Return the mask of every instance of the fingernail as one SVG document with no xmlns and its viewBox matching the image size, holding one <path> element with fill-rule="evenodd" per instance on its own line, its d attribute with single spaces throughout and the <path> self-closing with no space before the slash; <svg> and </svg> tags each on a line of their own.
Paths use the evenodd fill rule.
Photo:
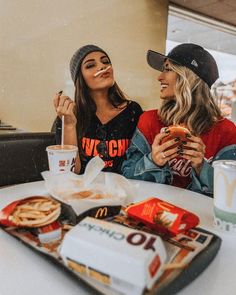
<svg viewBox="0 0 236 295">
<path fill-rule="evenodd" d="M 177 152 L 180 156 L 183 156 L 183 152 L 179 152 L 181 151 Z"/>
<path fill-rule="evenodd" d="M 58 95 L 61 95 L 63 91 L 62 90 L 58 92 Z"/>
<path fill-rule="evenodd" d="M 177 142 L 181 139 L 178 137 L 176 137 L 175 140 Z"/>
<path fill-rule="evenodd" d="M 178 146 L 178 148 L 177 148 L 179 152 L 182 152 L 183 150 L 182 146 Z"/>
<path fill-rule="evenodd" d="M 186 141 L 182 141 L 182 144 L 185 145 L 188 143 Z"/>
<path fill-rule="evenodd" d="M 190 134 L 186 134 L 186 137 L 189 138 L 192 136 Z"/>
</svg>

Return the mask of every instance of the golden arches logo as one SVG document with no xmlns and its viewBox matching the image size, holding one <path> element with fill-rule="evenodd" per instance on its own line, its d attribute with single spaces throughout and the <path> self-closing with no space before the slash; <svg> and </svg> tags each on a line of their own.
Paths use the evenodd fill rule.
<svg viewBox="0 0 236 295">
<path fill-rule="evenodd" d="M 236 179 L 235 179 L 230 183 L 228 180 L 227 176 L 221 171 L 219 172 L 218 172 L 215 180 L 217 184 L 217 182 L 221 176 L 224 181 L 226 193 L 226 205 L 227 207 L 231 207 L 233 202 L 233 194 L 236 189 Z"/>
<path fill-rule="evenodd" d="M 106 217 L 108 213 L 108 208 L 106 207 L 102 207 L 98 209 L 95 215 L 95 218 L 99 218 Z"/>
</svg>

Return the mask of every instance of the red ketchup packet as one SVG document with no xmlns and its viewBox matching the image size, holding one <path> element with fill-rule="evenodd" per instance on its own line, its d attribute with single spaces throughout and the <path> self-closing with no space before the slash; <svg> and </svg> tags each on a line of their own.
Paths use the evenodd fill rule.
<svg viewBox="0 0 236 295">
<path fill-rule="evenodd" d="M 129 206 L 125 210 L 125 211 L 129 217 L 138 220 L 143 223 L 148 227 L 157 232 L 173 236 L 197 226 L 199 223 L 199 217 L 192 213 L 182 208 L 176 206 L 172 204 L 157 198 L 150 198 L 145 200 Z"/>
</svg>

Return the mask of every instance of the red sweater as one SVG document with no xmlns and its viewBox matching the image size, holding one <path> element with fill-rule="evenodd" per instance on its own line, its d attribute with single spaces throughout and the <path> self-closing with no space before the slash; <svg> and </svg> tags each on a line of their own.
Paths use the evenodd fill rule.
<svg viewBox="0 0 236 295">
<path fill-rule="evenodd" d="M 208 162 L 211 162 L 213 157 L 224 147 L 232 144 L 236 144 L 236 128 L 235 124 L 227 119 L 222 119 L 213 126 L 210 131 L 205 133 L 200 136 L 206 147 L 205 158 Z M 155 137 L 160 131 L 162 127 L 165 127 L 161 121 L 158 115 L 158 110 L 151 110 L 143 113 L 140 118 L 137 126 L 151 146 Z M 178 157 L 168 161 L 173 174 L 173 181 L 172 185 L 185 188 L 190 182 L 191 165 L 190 161 L 184 159 L 180 157 Z"/>
</svg>

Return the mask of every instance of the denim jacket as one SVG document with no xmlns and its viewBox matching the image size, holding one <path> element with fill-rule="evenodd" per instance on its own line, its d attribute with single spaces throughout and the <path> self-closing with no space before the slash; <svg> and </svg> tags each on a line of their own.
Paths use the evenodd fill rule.
<svg viewBox="0 0 236 295">
<path fill-rule="evenodd" d="M 157 166 L 152 160 L 151 155 L 151 148 L 145 137 L 143 135 L 137 127 L 134 134 L 129 148 L 126 153 L 127 159 L 123 162 L 122 167 L 122 172 L 125 177 L 139 180 L 143 180 L 166 184 L 172 184 L 173 176 L 170 168 L 168 163 L 161 167 Z M 211 196 L 213 195 L 213 168 L 211 164 L 205 160 L 200 174 L 201 175 L 197 176 L 193 168 L 190 175 L 191 177 L 191 182 L 186 189 L 188 189 L 200 193 Z M 227 159 L 236 160 L 236 143 L 225 147 L 218 152 L 213 159 L 213 161 Z"/>
</svg>

